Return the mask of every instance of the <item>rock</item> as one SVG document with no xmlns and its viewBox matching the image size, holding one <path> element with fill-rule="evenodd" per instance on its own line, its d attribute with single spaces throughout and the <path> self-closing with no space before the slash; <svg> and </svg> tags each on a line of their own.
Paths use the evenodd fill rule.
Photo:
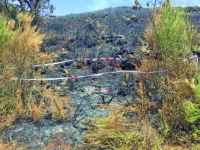
<svg viewBox="0 0 200 150">
<path fill-rule="evenodd" d="M 134 15 L 132 15 L 131 18 L 134 22 L 137 22 L 138 20 L 138 18 Z"/>
<path fill-rule="evenodd" d="M 111 36 L 107 36 L 105 39 L 106 43 L 113 43 L 114 39 L 113 40 L 113 35 L 109 35 Z"/>
<path fill-rule="evenodd" d="M 122 70 L 135 70 L 136 68 L 135 64 L 133 62 L 129 61 L 125 60 L 127 61 L 121 61 L 120 66 Z"/>
<path fill-rule="evenodd" d="M 116 43 L 119 45 L 123 45 L 129 43 L 125 40 L 127 39 L 122 35 L 119 35 L 115 37 L 117 38 Z"/>
<path fill-rule="evenodd" d="M 125 21 L 127 25 L 131 23 L 131 19 L 124 16 L 123 17 L 123 18 Z"/>
</svg>

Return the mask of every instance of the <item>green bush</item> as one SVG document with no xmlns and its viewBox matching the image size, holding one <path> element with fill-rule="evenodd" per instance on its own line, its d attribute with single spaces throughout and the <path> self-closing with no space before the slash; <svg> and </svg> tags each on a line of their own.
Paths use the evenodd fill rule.
<svg viewBox="0 0 200 150">
<path fill-rule="evenodd" d="M 189 101 L 185 101 L 184 106 L 183 104 L 185 118 L 188 123 L 193 124 L 200 120 L 200 104 L 196 104 Z"/>
<path fill-rule="evenodd" d="M 166 3 L 160 10 L 154 10 L 153 14 L 153 18 L 146 30 L 145 36 L 148 42 L 153 53 L 155 53 L 159 55 L 159 57 L 167 62 L 171 60 L 175 63 L 177 64 L 179 60 L 182 60 L 187 57 L 191 55 L 193 51 L 195 51 L 199 42 L 194 41 L 194 34 L 193 27 L 189 21 L 188 22 L 188 17 L 184 9 L 182 8 L 175 8 L 171 6 L 172 5 Z"/>
<path fill-rule="evenodd" d="M 186 121 L 190 124 L 193 130 L 193 134 L 194 138 L 200 137 L 200 74 L 198 73 L 196 73 L 192 81 L 191 86 L 194 90 L 195 94 L 195 96 L 192 102 L 188 101 L 186 101 L 185 105 L 183 107 L 185 111 L 185 113 L 184 113 Z"/>
<path fill-rule="evenodd" d="M 162 8 L 153 10 L 153 18 L 151 19 L 149 24 L 146 28 L 144 35 L 148 43 L 149 48 L 150 52 L 150 56 L 154 56 L 159 62 L 157 66 L 158 70 L 165 68 L 169 68 L 169 72 L 163 75 L 161 79 L 157 80 L 155 84 L 159 86 L 159 94 L 162 98 L 162 104 L 159 110 L 160 121 L 159 130 L 165 139 L 171 142 L 182 144 L 183 142 L 187 143 L 190 140 L 181 140 L 184 136 L 191 139 L 192 135 L 195 137 L 199 136 L 200 106 L 199 100 L 200 98 L 200 88 L 199 81 L 200 83 L 199 71 L 193 61 L 187 62 L 183 62 L 184 59 L 192 55 L 192 52 L 196 50 L 199 44 L 199 36 L 194 36 L 198 34 L 193 28 L 192 24 L 189 22 L 188 17 L 186 11 L 182 8 L 175 8 L 171 6 L 167 2 Z"/>
</svg>

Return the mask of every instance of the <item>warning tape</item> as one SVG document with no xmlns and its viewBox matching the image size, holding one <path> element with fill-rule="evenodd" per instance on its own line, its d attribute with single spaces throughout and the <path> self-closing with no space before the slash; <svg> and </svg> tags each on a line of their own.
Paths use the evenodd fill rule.
<svg viewBox="0 0 200 150">
<path fill-rule="evenodd" d="M 107 58 L 80 58 L 68 60 L 63 61 L 59 62 L 49 63 L 46 64 L 32 65 L 34 67 L 39 67 L 53 65 L 63 64 L 64 63 L 76 61 L 87 60 L 93 61 L 102 60 L 131 60 L 133 59 L 123 58 L 109 57 L 105 57 Z"/>
<path fill-rule="evenodd" d="M 119 61 L 126 60 L 135 60 L 133 59 L 123 58 L 111 57 L 108 57 L 104 58 L 80 58 L 68 60 L 63 61 L 59 62 L 49 63 L 45 64 L 31 65 L 34 67 L 39 67 L 53 65 L 63 64 L 64 63 L 76 61 L 87 60 L 93 61 L 102 60 L 121 60 Z M 197 55 L 193 55 L 195 56 L 189 57 L 183 60 L 185 61 L 197 58 Z"/>
<path fill-rule="evenodd" d="M 183 60 L 186 61 L 191 60 L 197 58 L 197 62 L 198 61 L 198 57 L 199 56 L 195 55 L 191 57 L 189 57 Z"/>
<path fill-rule="evenodd" d="M 50 63 L 42 64 L 32 65 L 32 67 L 40 67 L 54 65 L 64 64 L 64 63 L 76 61 L 87 60 L 93 61 L 102 60 L 121 60 L 119 61 L 126 60 L 135 60 L 133 59 L 123 58 L 111 57 L 107 57 L 105 58 L 80 58 L 67 60 L 58 62 Z M 185 61 L 197 58 L 197 55 L 193 55 L 195 56 L 189 57 L 183 60 Z M 10 69 L 16 69 L 16 67 L 11 68 L 13 67 L 9 68 Z"/>
<path fill-rule="evenodd" d="M 143 74 L 158 73 L 163 73 L 167 71 L 168 70 L 152 71 L 147 72 L 141 71 L 134 71 L 120 70 L 122 71 L 110 72 L 102 73 L 89 75 L 83 76 L 73 76 L 69 77 L 53 78 L 40 78 L 34 79 L 18 78 L 11 78 L 0 76 L 2 78 L 9 80 L 16 80 L 31 81 L 52 81 L 61 80 L 74 79 L 85 78 L 94 77 L 107 75 L 119 73 L 134 73 Z"/>
<path fill-rule="evenodd" d="M 15 80 L 32 81 L 49 81 L 62 80 L 73 79 L 84 78 L 100 76 L 105 75 L 120 73 L 136 73 L 141 74 L 158 73 L 163 73 L 167 71 L 168 70 L 152 71 L 147 72 L 141 71 L 131 71 L 123 70 L 121 71 L 111 72 L 95 74 L 83 76 L 75 76 L 69 77 L 53 78 L 42 78 L 34 79 L 18 78 L 12 78 L 1 76 L 0 77 L 1 78 L 7 79 L 10 80 Z M 133 59 L 121 58 L 111 57 L 108 57 L 104 58 L 81 58 L 68 60 L 60 62 L 50 63 L 46 64 L 34 65 L 31 66 L 35 67 L 40 67 L 44 66 L 55 65 L 64 63 L 68 62 L 84 60 L 94 60 L 92 61 L 99 60 L 131 60 Z M 185 61 L 191 60 L 199 57 L 196 56 L 198 55 L 194 55 L 194 56 L 186 58 L 186 59 L 183 60 Z"/>
<path fill-rule="evenodd" d="M 58 62 L 50 63 L 42 64 L 32 65 L 32 67 L 40 67 L 47 66 L 56 65 L 63 64 L 69 62 L 77 61 L 88 60 L 92 61 L 103 60 L 121 60 L 119 61 L 126 60 L 132 60 L 134 59 L 122 58 L 111 57 L 108 57 L 104 58 L 80 58 L 67 60 Z M 11 69 L 16 69 L 16 67 L 10 67 L 12 68 L 8 68 Z"/>
</svg>

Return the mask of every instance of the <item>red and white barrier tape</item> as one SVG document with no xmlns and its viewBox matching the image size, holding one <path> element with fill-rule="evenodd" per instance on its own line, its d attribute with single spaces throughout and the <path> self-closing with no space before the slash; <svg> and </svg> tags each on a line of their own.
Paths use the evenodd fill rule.
<svg viewBox="0 0 200 150">
<path fill-rule="evenodd" d="M 64 63 L 76 61 L 87 60 L 95 61 L 100 60 L 121 60 L 119 61 L 126 60 L 133 60 L 135 59 L 121 58 L 111 57 L 107 57 L 105 58 L 80 58 L 68 60 L 58 62 L 50 63 L 42 64 L 32 65 L 32 67 L 40 67 L 54 65 L 64 64 Z M 197 58 L 197 57 L 195 54 L 194 56 L 186 58 L 186 59 L 183 60 L 186 61 Z M 9 68 L 10 69 L 17 69 L 15 68 L 11 68 L 13 67 Z"/>
<path fill-rule="evenodd" d="M 76 61 L 87 60 L 93 61 L 102 60 L 121 60 L 119 61 L 126 60 L 132 60 L 134 59 L 122 58 L 111 57 L 107 57 L 105 58 L 80 58 L 68 60 L 58 62 L 50 63 L 42 64 L 32 65 L 32 67 L 40 67 L 54 65 L 64 64 L 64 63 Z M 10 67 L 12 68 L 8 68 L 11 69 L 16 69 L 16 67 Z"/>
<path fill-rule="evenodd" d="M 95 74 L 83 76 L 75 76 L 69 77 L 53 78 L 42 78 L 34 79 L 18 78 L 12 78 L 1 76 L 0 77 L 1 78 L 7 79 L 10 80 L 15 80 L 32 81 L 49 81 L 62 80 L 73 79 L 84 78 L 100 76 L 112 74 L 121 73 L 137 73 L 141 74 L 158 73 L 162 73 L 167 71 L 168 70 L 152 71 L 147 72 L 141 71 L 129 71 L 123 70 L 121 71 L 111 72 Z M 132 59 L 111 57 L 108 57 L 104 58 L 81 58 L 69 60 L 64 61 L 60 62 L 50 63 L 47 64 L 33 65 L 33 67 L 40 67 L 44 66 L 55 65 L 64 63 L 73 61 L 88 60 L 132 60 Z M 196 54 L 195 56 L 194 56 L 184 59 L 184 61 L 187 61 L 193 59 L 198 58 Z"/>
<path fill-rule="evenodd" d="M 0 76 L 2 78 L 9 80 L 16 80 L 31 81 L 51 81 L 62 80 L 73 79 L 86 78 L 100 76 L 108 75 L 112 74 L 121 73 L 134 73 L 143 74 L 158 73 L 163 73 L 167 71 L 168 70 L 152 71 L 148 72 L 140 71 L 134 71 L 120 70 L 122 71 L 110 72 L 102 73 L 89 75 L 83 76 L 75 76 L 69 77 L 53 78 L 40 78 L 34 79 L 18 78 L 11 78 Z"/>
<path fill-rule="evenodd" d="M 108 57 L 104 58 L 80 58 L 68 60 L 63 61 L 59 62 L 51 63 L 43 64 L 35 65 L 31 65 L 34 67 L 39 67 L 53 65 L 63 64 L 64 63 L 76 61 L 87 60 L 95 61 L 100 60 L 131 60 L 133 59 L 121 58 L 111 57 Z"/>
<path fill-rule="evenodd" d="M 104 58 L 80 58 L 68 60 L 63 61 L 59 62 L 51 63 L 44 64 L 32 65 L 34 67 L 39 67 L 53 65 L 63 64 L 64 63 L 76 61 L 87 60 L 95 61 L 100 60 L 121 60 L 119 61 L 126 60 L 133 60 L 135 59 L 121 58 L 111 57 L 108 57 Z M 189 57 L 183 60 L 185 61 L 197 58 L 197 55 L 193 55 L 195 56 Z"/>
<path fill-rule="evenodd" d="M 183 60 L 186 61 L 191 60 L 197 58 L 197 62 L 198 61 L 198 57 L 199 56 L 195 55 L 191 57 L 189 57 Z"/>
</svg>

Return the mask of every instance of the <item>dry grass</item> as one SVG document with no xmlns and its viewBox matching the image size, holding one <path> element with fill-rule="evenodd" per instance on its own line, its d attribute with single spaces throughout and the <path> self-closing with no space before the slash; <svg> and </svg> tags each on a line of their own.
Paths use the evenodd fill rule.
<svg viewBox="0 0 200 150">
<path fill-rule="evenodd" d="M 36 121 L 48 113 L 52 112 L 52 118 L 57 119 L 61 119 L 67 120 L 66 114 L 64 111 L 65 107 L 69 110 L 68 113 L 70 116 L 70 110 L 69 101 L 67 100 L 67 96 L 59 95 L 47 90 L 46 87 L 37 81 L 33 82 L 29 81 L 24 81 L 20 80 L 14 81 L 9 79 L 13 77 L 20 78 L 41 78 L 40 72 L 42 68 L 37 71 L 31 67 L 31 64 L 37 64 L 46 63 L 46 61 L 50 61 L 52 55 L 50 55 L 40 52 L 40 46 L 45 35 L 41 34 L 36 26 L 31 26 L 31 22 L 33 19 L 33 17 L 26 14 L 19 14 L 17 22 L 13 20 L 7 20 L 4 18 L 3 22 L 5 31 L 1 38 L 4 39 L 1 41 L 4 41 L 0 48 L 0 70 L 2 74 L 7 79 L 0 79 L 0 115 L 1 129 L 5 125 L 12 122 L 16 117 L 23 117 L 27 116 L 32 117 Z M 6 119 L 7 123 L 2 122 L 8 117 L 10 119 Z M 16 69 L 8 69 L 11 67 Z"/>
<path fill-rule="evenodd" d="M 154 44 L 155 44 L 153 40 L 153 35 L 155 28 L 155 26 L 159 26 L 161 19 L 161 10 L 159 9 L 160 10 L 153 9 L 152 12 L 153 17 L 148 20 L 149 24 L 147 25 L 145 29 L 144 36 L 148 44 L 150 50 L 152 50 L 154 49 Z M 152 54 L 153 51 L 151 51 Z"/>
<path fill-rule="evenodd" d="M 84 142 L 94 148 L 106 148 L 126 150 L 135 149 L 152 149 L 159 148 L 161 145 L 162 141 L 155 129 L 152 128 L 146 120 L 142 117 L 144 119 L 141 119 L 141 115 L 137 115 L 136 120 L 131 120 L 125 117 L 127 115 L 134 112 L 138 112 L 140 110 L 137 106 L 133 107 L 133 106 L 128 107 L 122 106 L 117 106 L 114 108 L 106 108 L 113 112 L 108 116 L 108 117 L 100 119 L 96 119 L 91 125 L 91 126 L 86 133 L 84 138 Z"/>
<path fill-rule="evenodd" d="M 14 150 L 18 149 L 16 144 L 12 143 L 14 144 L 2 144 L 4 143 L 0 141 L 0 149 L 3 150 Z"/>
</svg>

